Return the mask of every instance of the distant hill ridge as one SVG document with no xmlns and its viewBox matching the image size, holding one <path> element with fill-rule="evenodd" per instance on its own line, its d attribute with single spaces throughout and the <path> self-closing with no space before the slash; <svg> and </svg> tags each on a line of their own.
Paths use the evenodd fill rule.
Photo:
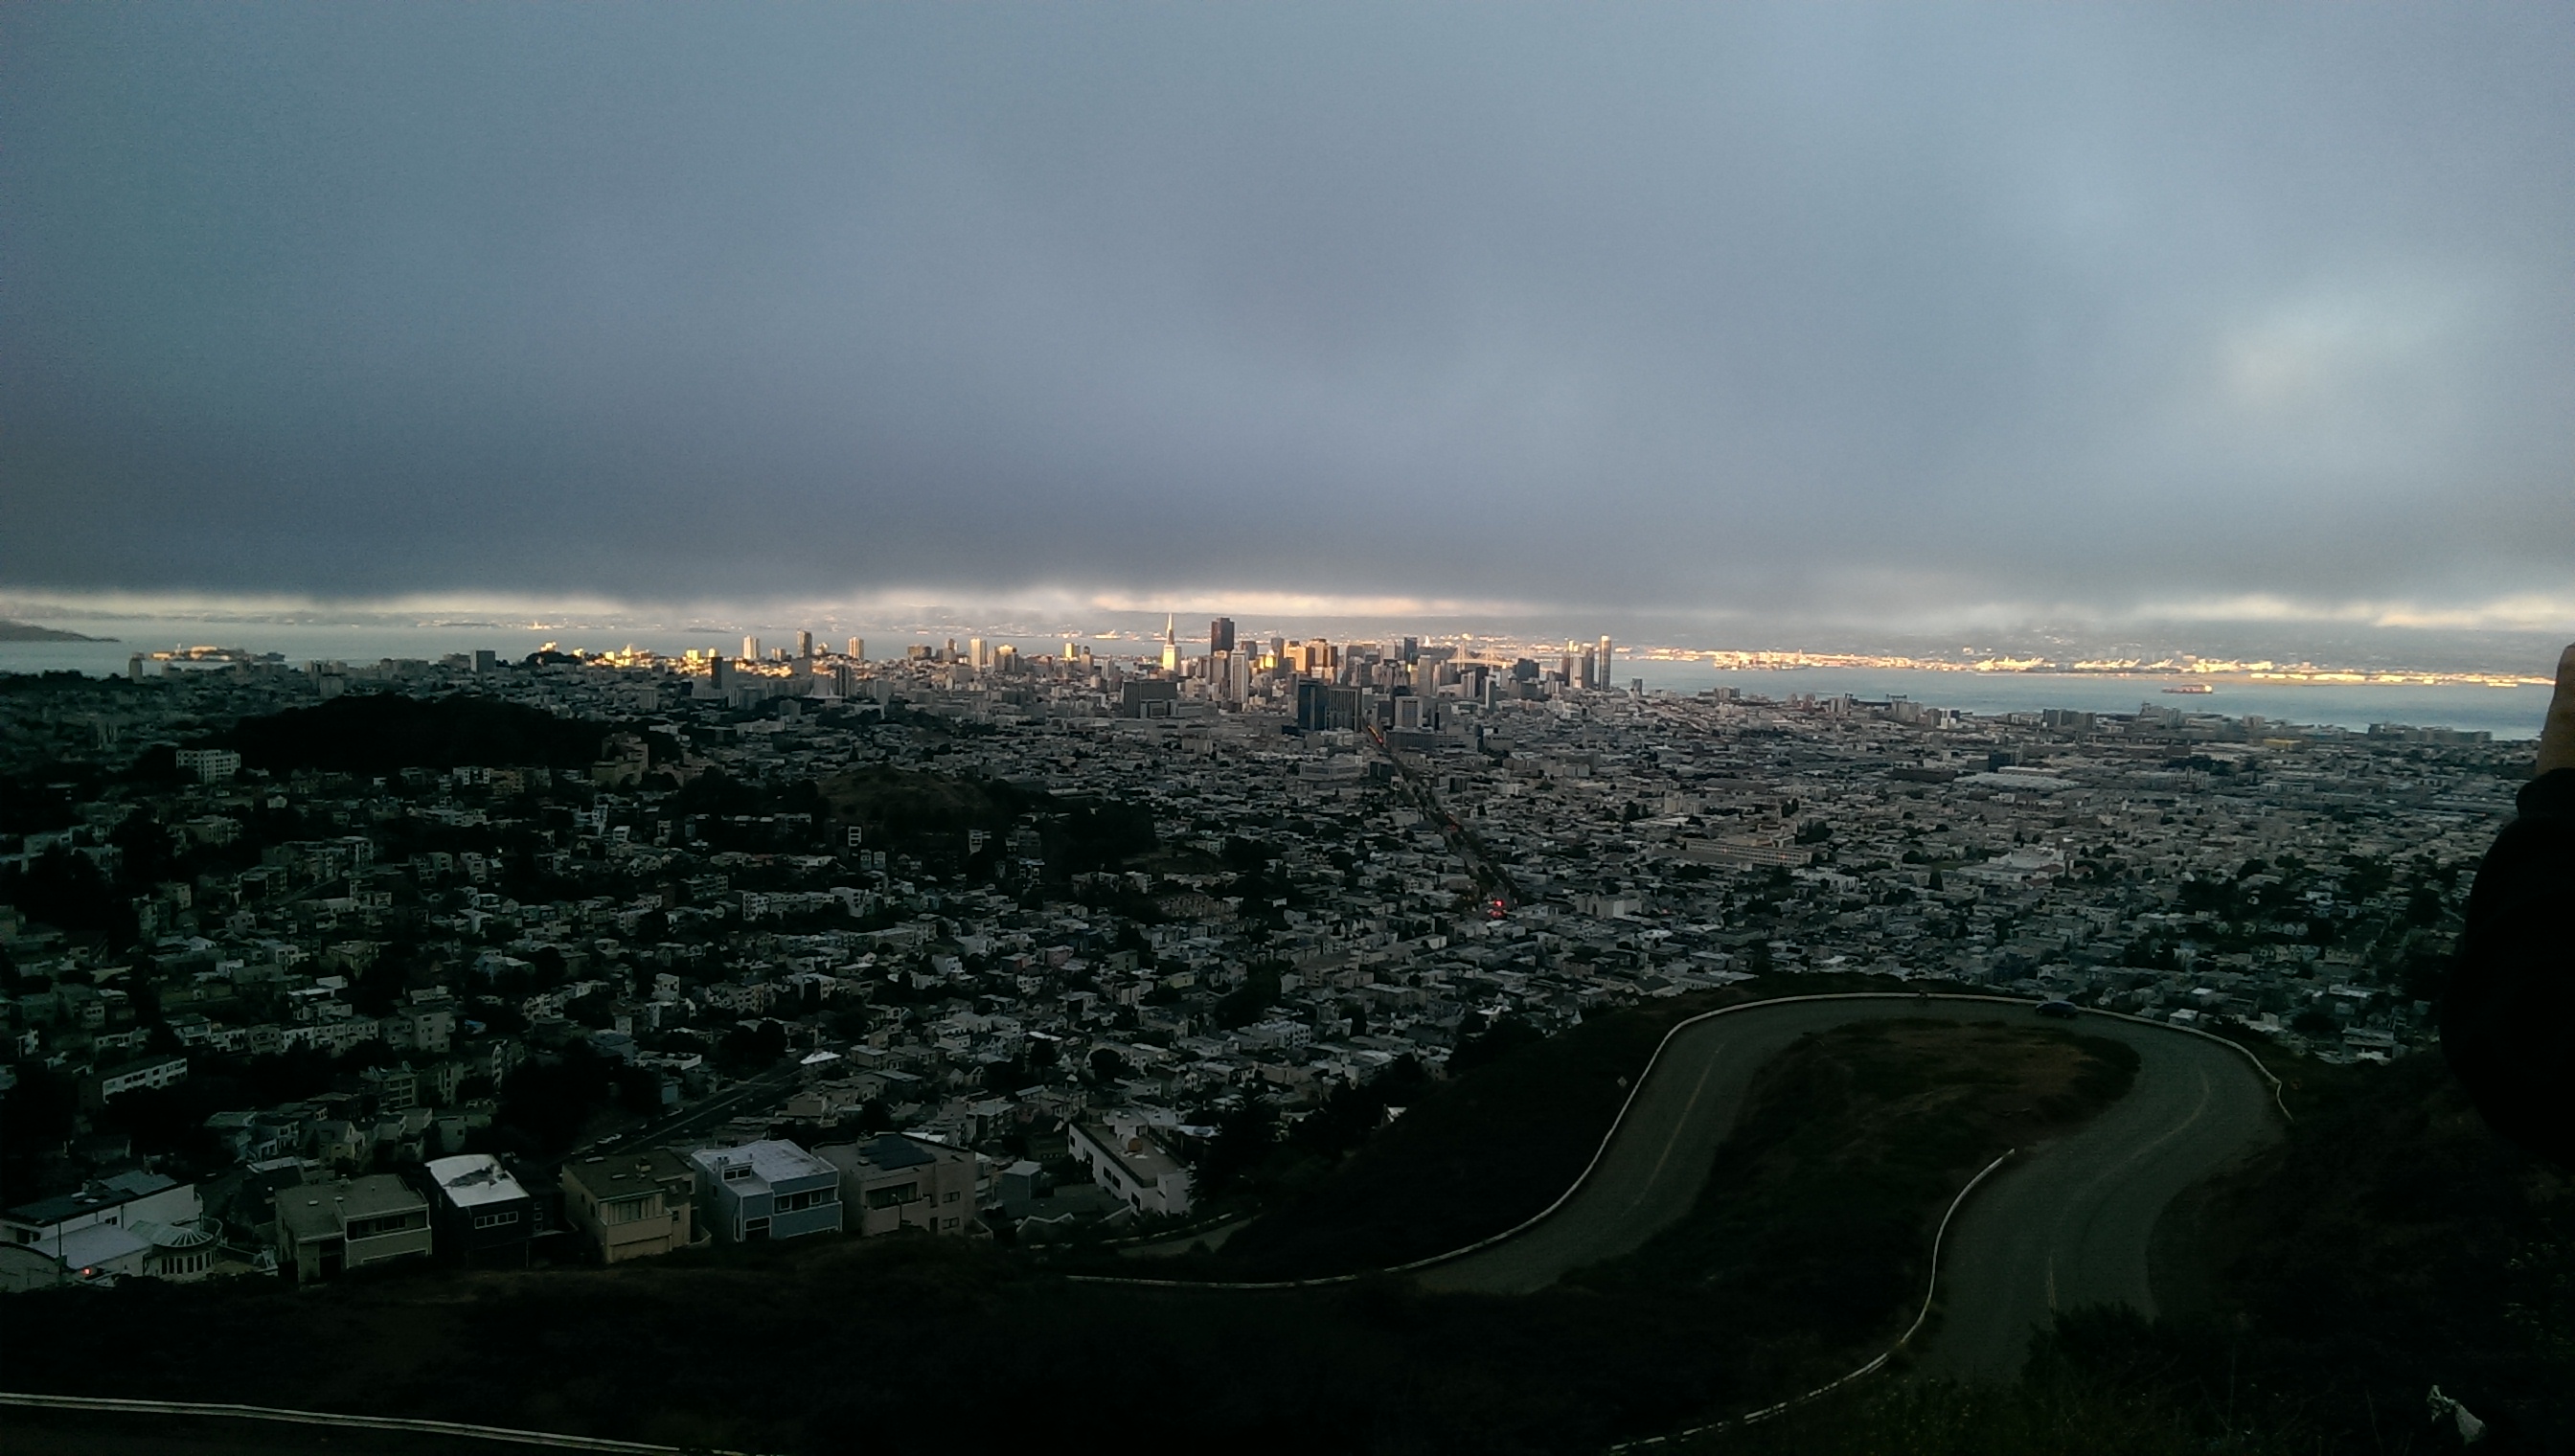
<svg viewBox="0 0 2575 1456">
<path fill-rule="evenodd" d="M 119 640 L 112 638 L 99 638 L 6 619 L 0 619 L 0 642 L 77 642 L 112 643 Z"/>
</svg>

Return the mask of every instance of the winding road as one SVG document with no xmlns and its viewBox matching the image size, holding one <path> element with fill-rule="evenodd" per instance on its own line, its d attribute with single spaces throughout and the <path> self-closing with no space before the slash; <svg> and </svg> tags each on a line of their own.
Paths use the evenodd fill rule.
<svg viewBox="0 0 2575 1456">
<path fill-rule="evenodd" d="M 2119 1302 L 2151 1315 L 2157 1310 L 2146 1259 L 2157 1216 L 2180 1191 L 2278 1133 L 2282 1122 L 2271 1085 L 2244 1052 L 2214 1039 L 2164 1025 L 2086 1011 L 2072 1029 L 2124 1042 L 2140 1052 L 2139 1072 L 2128 1094 L 2085 1126 L 2057 1140 L 2023 1149 L 1967 1201 L 1948 1235 L 1938 1273 L 1944 1320 L 1916 1355 L 1923 1373 L 1964 1378 L 2015 1378 L 2025 1357 L 2030 1333 L 2060 1308 Z M 1750 1079 L 1763 1062 L 1802 1035 L 1861 1020 L 1911 1017 L 2028 1023 L 2031 1004 L 1990 998 L 1857 994 L 1747 1004 L 1680 1027 L 1665 1044 L 1589 1173 L 1552 1211 L 1484 1248 L 1420 1269 L 1417 1280 L 1436 1290 L 1521 1293 L 1544 1287 L 1574 1268 L 1630 1251 L 1689 1210 L 1741 1108 Z"/>
</svg>

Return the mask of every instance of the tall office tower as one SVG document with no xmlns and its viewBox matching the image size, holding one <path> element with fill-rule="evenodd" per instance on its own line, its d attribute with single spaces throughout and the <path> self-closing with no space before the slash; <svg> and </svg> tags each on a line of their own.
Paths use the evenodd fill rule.
<svg viewBox="0 0 2575 1456">
<path fill-rule="evenodd" d="M 1211 621 L 1210 638 L 1212 653 L 1232 653 L 1236 644 L 1236 625 L 1231 618 L 1218 618 Z"/>
<path fill-rule="evenodd" d="M 1063 653 L 1063 660 L 1068 663 L 1078 661 L 1079 654 L 1076 642 L 1071 639 L 1067 639 L 1064 644 Z"/>
<path fill-rule="evenodd" d="M 1176 615 L 1167 614 L 1166 632 L 1161 655 L 1161 669 L 1167 673 L 1176 673 L 1180 665 L 1180 654 L 1176 634 Z"/>
<path fill-rule="evenodd" d="M 979 637 L 969 639 L 969 664 L 979 670 L 989 667 L 986 641 Z"/>
<path fill-rule="evenodd" d="M 761 646 L 759 638 L 755 636 L 746 636 L 743 640 L 743 660 L 755 662 L 759 661 L 761 654 Z"/>
<path fill-rule="evenodd" d="M 1284 637 L 1274 636 L 1269 643 L 1269 656 L 1276 662 L 1284 664 L 1286 659 L 1288 642 Z"/>
<path fill-rule="evenodd" d="M 1413 637 L 1403 637 L 1400 642 L 1400 661 L 1407 665 L 1417 662 L 1419 655 L 1419 640 Z"/>
<path fill-rule="evenodd" d="M 1299 729 L 1320 729 L 1329 727 L 1329 710 L 1330 690 L 1328 686 L 1311 680 L 1303 680 L 1296 683 L 1295 704 L 1295 723 Z"/>
<path fill-rule="evenodd" d="M 710 663 L 710 688 L 718 694 L 728 693 L 733 685 L 733 673 L 731 664 L 720 656 L 712 659 Z"/>
<path fill-rule="evenodd" d="M 1599 687 L 1605 690 L 1613 688 L 1615 683 L 1613 642 L 1610 636 L 1603 635 L 1598 639 L 1596 651 L 1596 668 Z"/>
<path fill-rule="evenodd" d="M 815 657 L 814 635 L 809 631 L 800 631 L 797 635 L 796 656 L 801 660 L 809 660 Z"/>
<path fill-rule="evenodd" d="M 846 656 L 853 662 L 862 662 L 866 659 L 864 638 L 852 637 L 847 642 Z"/>
</svg>

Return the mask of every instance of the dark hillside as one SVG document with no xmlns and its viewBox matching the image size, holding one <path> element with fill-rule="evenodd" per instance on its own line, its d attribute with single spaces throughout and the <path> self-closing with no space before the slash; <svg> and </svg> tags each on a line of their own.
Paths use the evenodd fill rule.
<svg viewBox="0 0 2575 1456">
<path fill-rule="evenodd" d="M 1462 1046 L 1453 1061 L 1469 1067 L 1425 1094 L 1340 1166 L 1231 1238 L 1209 1277 L 1235 1279 L 1302 1277 L 1384 1267 L 1448 1251 L 1508 1228 L 1543 1209 L 1582 1171 L 1662 1037 L 1682 1019 L 1750 996 L 1705 993 L 1668 998 L 1593 1019 L 1554 1037 L 1516 1040 L 1511 1021 L 1492 1032 L 1490 1059 L 1472 1066 L 1482 1046 Z"/>
<path fill-rule="evenodd" d="M 2157 1384 L 2201 1405 L 2260 1412 L 2275 1425 L 2296 1417 L 2328 1448 L 2397 1450 L 2400 1431 L 2419 1449 L 2457 1449 L 2455 1435 L 2426 1445 L 2423 1398 L 2435 1383 L 2494 1428 L 2481 1450 L 2575 1451 L 2575 1180 L 2491 1134 L 2436 1054 L 2378 1067 L 2285 1066 L 2296 1121 L 2286 1140 L 2167 1215 L 2192 1225 L 2181 1232 L 2210 1251 L 2198 1308 L 2157 1323 L 2101 1317 L 2071 1323 L 2059 1342 L 2063 1359 L 2090 1373 L 2132 1384 Z"/>
<path fill-rule="evenodd" d="M 427 700 L 386 693 L 346 696 L 312 707 L 245 720 L 201 745 L 231 747 L 241 752 L 245 766 L 280 771 L 299 769 L 379 773 L 410 767 L 503 766 L 585 767 L 596 759 L 610 724 L 563 718 L 518 705 L 464 696 Z"/>
<path fill-rule="evenodd" d="M 1739 1126 L 1717 1154 L 1698 1202 L 1684 1218 L 1635 1253 L 1571 1276 L 1571 1282 L 1598 1289 L 1689 1289 L 1723 1302 L 1775 1358 L 1800 1347 L 1817 1354 L 1890 1339 L 1908 1322 L 1927 1278 L 1930 1235 L 1939 1213 L 1977 1171 L 2012 1146 L 2026 1147 L 2080 1125 L 2127 1093 L 2140 1060 L 2126 1044 L 2039 1025 L 1901 1020 L 1851 1024 L 1802 1038 L 1756 1074 Z"/>
<path fill-rule="evenodd" d="M 1205 1277 L 1235 1279 L 1301 1277 L 1379 1268 L 1439 1254 L 1502 1231 L 1540 1211 L 1580 1174 L 1666 1032 L 1689 1017 L 1728 1005 L 1788 995 L 1886 990 L 1881 979 L 1844 975 L 1769 976 L 1756 993 L 1739 987 L 1656 999 L 1596 1017 L 1550 1038 L 1508 1018 L 1451 1056 L 1448 1080 L 1411 1099 L 1403 1117 L 1366 1140 L 1347 1160 L 1280 1200 L 1265 1216 L 1233 1237 Z"/>
</svg>

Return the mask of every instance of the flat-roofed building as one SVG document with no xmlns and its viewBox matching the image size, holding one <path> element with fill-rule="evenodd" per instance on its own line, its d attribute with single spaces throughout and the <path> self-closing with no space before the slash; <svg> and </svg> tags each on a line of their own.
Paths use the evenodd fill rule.
<svg viewBox="0 0 2575 1456">
<path fill-rule="evenodd" d="M 202 1215 L 202 1202 L 195 1186 L 155 1172 L 133 1171 L 92 1182 L 79 1192 L 64 1194 L 9 1208 L 0 1218 L 0 1234 L 7 1242 L 51 1248 L 56 1241 L 77 1230 L 96 1224 L 126 1225 L 142 1219 L 165 1224 L 195 1223 Z"/>
<path fill-rule="evenodd" d="M 1113 1118 L 1108 1126 L 1077 1121 L 1068 1124 L 1069 1152 L 1090 1170 L 1096 1183 L 1140 1214 L 1182 1215 L 1191 1207 L 1192 1178 L 1186 1167 L 1157 1143 L 1142 1122 L 1131 1118 Z"/>
<path fill-rule="evenodd" d="M 695 1171 L 700 1215 L 716 1240 L 735 1243 L 789 1238 L 844 1228 L 839 1169 L 790 1141 L 761 1140 L 730 1148 L 704 1148 L 689 1155 Z"/>
<path fill-rule="evenodd" d="M 84 1279 L 131 1273 L 180 1280 L 198 1277 L 211 1268 L 215 1232 L 207 1226 L 197 1187 L 157 1173 L 134 1170 L 91 1183 L 84 1190 L 10 1208 L 0 1219 L 0 1234 L 8 1243 L 30 1247 L 58 1262 L 67 1275 Z"/>
<path fill-rule="evenodd" d="M 401 1258 L 429 1255 L 433 1245 L 429 1199 L 394 1174 L 374 1174 L 288 1187 L 276 1193 L 278 1255 L 281 1268 L 300 1283 L 332 1279 L 348 1270 Z"/>
<path fill-rule="evenodd" d="M 491 1154 L 467 1153 L 430 1160 L 423 1168 L 435 1193 L 434 1217 L 443 1251 L 452 1257 L 487 1262 L 524 1262 L 529 1242 L 536 1232 L 534 1199 L 528 1189 Z"/>
<path fill-rule="evenodd" d="M 912 1226 L 940 1234 L 966 1233 L 974 1219 L 978 1161 L 974 1152 L 911 1136 L 885 1135 L 863 1143 L 829 1145 L 816 1149 L 816 1155 L 840 1169 L 842 1199 L 848 1224 L 863 1235 L 879 1235 Z"/>
<path fill-rule="evenodd" d="M 129 1091 L 162 1089 L 186 1080 L 189 1068 L 185 1055 L 173 1053 L 135 1058 L 114 1066 L 101 1069 L 80 1083 L 84 1109 L 97 1110 L 113 1097 Z"/>
<path fill-rule="evenodd" d="M 669 1253 L 689 1246 L 697 1236 L 693 1216 L 694 1175 L 690 1166 L 675 1155 L 657 1148 L 646 1152 L 597 1156 L 567 1164 L 561 1174 L 567 1218 L 581 1231 L 608 1264 Z"/>
</svg>

